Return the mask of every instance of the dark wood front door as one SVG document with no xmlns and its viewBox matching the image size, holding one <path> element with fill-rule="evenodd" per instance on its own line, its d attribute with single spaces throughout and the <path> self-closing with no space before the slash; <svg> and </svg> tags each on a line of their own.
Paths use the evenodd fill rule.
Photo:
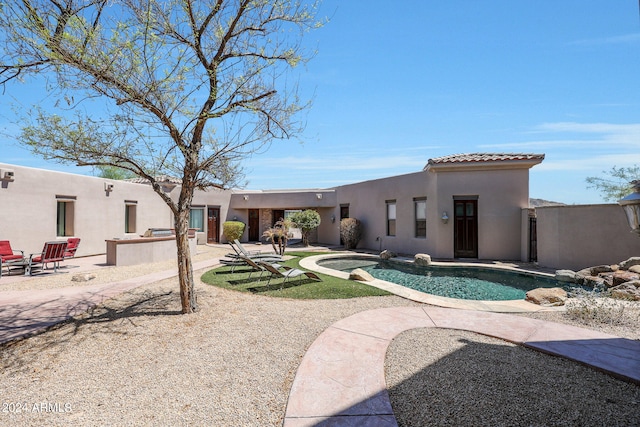
<svg viewBox="0 0 640 427">
<path fill-rule="evenodd" d="M 259 209 L 249 209 L 248 215 L 249 215 L 248 225 L 249 227 L 248 235 L 249 241 L 260 241 L 259 224 Z"/>
<path fill-rule="evenodd" d="M 220 208 L 208 208 L 207 233 L 207 243 L 219 243 L 219 229 L 220 225 L 219 221 L 220 213 Z"/>
<path fill-rule="evenodd" d="M 454 200 L 454 258 L 478 258 L 478 228 L 477 205 L 477 200 Z"/>
</svg>

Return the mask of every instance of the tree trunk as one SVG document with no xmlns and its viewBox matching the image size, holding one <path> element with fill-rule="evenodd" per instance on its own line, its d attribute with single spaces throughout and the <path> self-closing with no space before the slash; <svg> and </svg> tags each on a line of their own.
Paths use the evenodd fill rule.
<svg viewBox="0 0 640 427">
<path fill-rule="evenodd" d="M 197 303 L 194 286 L 193 271 L 191 259 L 191 253 L 189 248 L 188 229 L 188 220 L 189 210 L 187 209 L 176 215 L 174 223 L 176 234 L 178 273 L 182 311 L 183 314 L 192 313 L 197 310 Z"/>
</svg>

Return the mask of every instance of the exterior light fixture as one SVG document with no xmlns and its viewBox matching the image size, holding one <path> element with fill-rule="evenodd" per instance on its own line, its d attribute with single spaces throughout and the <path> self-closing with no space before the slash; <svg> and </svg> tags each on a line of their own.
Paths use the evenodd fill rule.
<svg viewBox="0 0 640 427">
<path fill-rule="evenodd" d="M 248 195 L 244 195 L 243 198 L 246 202 L 249 198 L 249 196 Z"/>
<path fill-rule="evenodd" d="M 630 183 L 633 189 L 632 193 L 619 200 L 618 203 L 623 209 L 626 215 L 628 223 L 632 231 L 640 236 L 640 180 L 635 180 Z"/>
<path fill-rule="evenodd" d="M 323 195 L 321 193 L 317 193 L 316 196 L 318 200 L 322 199 Z"/>
<path fill-rule="evenodd" d="M 331 218 L 331 222 L 334 223 L 335 223 L 336 219 L 335 215 L 332 215 Z"/>
<path fill-rule="evenodd" d="M 441 219 L 443 223 L 443 224 L 447 224 L 449 219 L 447 212 L 445 211 L 442 216 Z"/>
</svg>

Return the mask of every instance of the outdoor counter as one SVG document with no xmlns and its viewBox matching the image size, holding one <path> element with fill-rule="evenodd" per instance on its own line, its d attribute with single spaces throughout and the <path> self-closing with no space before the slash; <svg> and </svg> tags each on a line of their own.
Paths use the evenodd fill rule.
<svg viewBox="0 0 640 427">
<path fill-rule="evenodd" d="M 169 260 L 177 260 L 177 250 L 175 236 L 169 236 L 165 237 L 148 237 L 106 240 L 107 252 L 106 261 L 107 265 L 123 266 L 157 262 Z M 196 254 L 197 250 L 195 238 L 189 237 L 189 247 L 192 255 Z"/>
</svg>

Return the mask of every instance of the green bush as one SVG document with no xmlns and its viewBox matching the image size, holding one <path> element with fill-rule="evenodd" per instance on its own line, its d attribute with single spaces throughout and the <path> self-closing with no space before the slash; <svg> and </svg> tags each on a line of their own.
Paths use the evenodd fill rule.
<svg viewBox="0 0 640 427">
<path fill-rule="evenodd" d="M 343 218 L 340 223 L 340 235 L 343 242 L 344 246 L 347 250 L 356 248 L 359 242 L 362 237 L 362 225 L 360 221 L 355 218 Z"/>
<path fill-rule="evenodd" d="M 297 228 L 300 228 L 302 236 L 302 241 L 304 246 L 309 246 L 309 241 L 308 241 L 310 233 L 314 230 L 319 226 L 321 222 L 321 218 L 318 212 L 309 209 L 304 211 L 296 212 L 290 216 L 290 218 Z"/>
<path fill-rule="evenodd" d="M 232 242 L 237 239 L 240 239 L 244 232 L 245 228 L 245 223 L 238 221 L 225 221 L 223 224 L 223 234 L 227 241 Z"/>
</svg>

